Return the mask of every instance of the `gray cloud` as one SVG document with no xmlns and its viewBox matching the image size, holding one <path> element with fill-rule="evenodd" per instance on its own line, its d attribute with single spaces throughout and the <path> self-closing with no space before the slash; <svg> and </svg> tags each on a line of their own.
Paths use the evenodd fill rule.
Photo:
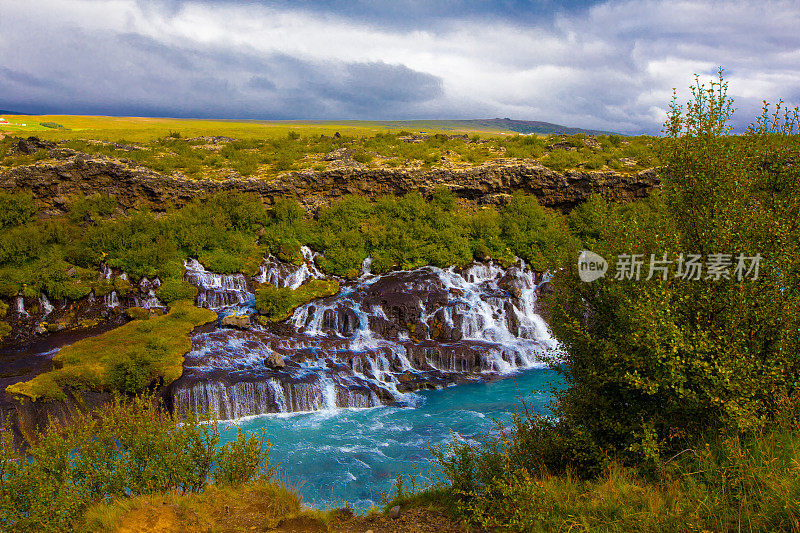
<svg viewBox="0 0 800 533">
<path fill-rule="evenodd" d="M 0 107 L 45 112 L 278 119 L 375 119 L 513 117 L 634 133 L 658 132 L 673 86 L 685 100 L 692 74 L 712 75 L 717 65 L 725 65 L 736 105 L 735 125 L 742 130 L 757 112 L 762 99 L 800 103 L 800 7 L 791 2 L 717 2 L 658 0 L 639 1 L 573 2 L 557 8 L 553 1 L 512 1 L 497 3 L 468 0 L 433 3 L 411 1 L 342 3 L 284 2 L 217 2 L 173 0 L 121 0 L 117 4 L 80 0 L 67 4 L 45 0 L 27 6 L 10 0 L 0 0 Z"/>
<path fill-rule="evenodd" d="M 253 50 L 231 50 L 212 46 L 189 48 L 165 45 L 142 35 L 76 31 L 68 35 L 62 34 L 49 53 L 37 56 L 34 71 L 51 73 L 46 78 L 0 66 L 0 82 L 4 107 L 43 112 L 100 113 L 195 117 L 285 119 L 292 118 L 365 117 L 397 112 L 400 106 L 412 110 L 415 105 L 441 96 L 441 80 L 432 75 L 415 71 L 405 66 L 376 62 L 316 62 L 280 54 L 260 54 Z"/>
</svg>

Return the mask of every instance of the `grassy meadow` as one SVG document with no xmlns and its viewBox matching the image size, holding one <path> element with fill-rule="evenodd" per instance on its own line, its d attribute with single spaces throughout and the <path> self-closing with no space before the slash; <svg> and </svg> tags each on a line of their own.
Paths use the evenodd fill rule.
<svg viewBox="0 0 800 533">
<path fill-rule="evenodd" d="M 491 121 L 347 121 L 335 122 L 291 121 L 279 122 L 76 116 L 13 116 L 10 120 L 15 124 L 26 123 L 26 127 L 0 125 L 0 131 L 19 136 L 34 135 L 43 140 L 59 143 L 59 147 L 93 155 L 108 156 L 179 178 L 196 179 L 208 178 L 221 180 L 235 178 L 272 179 L 287 171 L 323 171 L 341 168 L 431 169 L 465 169 L 495 160 L 535 160 L 555 171 L 575 170 L 633 172 L 656 166 L 658 162 L 653 149 L 654 139 L 646 136 L 628 137 L 612 134 L 591 136 L 584 134 L 519 134 Z M 49 160 L 49 152 L 43 149 L 33 154 L 13 153 L 8 137 L 0 146 L 0 166 L 12 167 Z"/>
<path fill-rule="evenodd" d="M 456 123 L 445 121 L 406 121 L 390 122 L 368 121 L 255 121 L 159 118 L 64 115 L 7 115 L 10 125 L 0 124 L 0 130 L 17 134 L 32 132 L 41 139 L 53 141 L 87 139 L 114 142 L 150 142 L 167 136 L 172 132 L 180 132 L 183 137 L 224 136 L 242 140 L 255 139 L 275 139 L 287 136 L 291 130 L 303 136 L 333 135 L 337 132 L 344 136 L 355 137 L 371 136 L 377 133 L 401 130 L 424 131 L 431 133 L 473 133 L 477 131 L 494 135 L 513 133 L 509 130 L 494 130 L 489 128 L 459 129 Z M 42 123 L 56 125 L 56 127 L 44 127 Z"/>
</svg>

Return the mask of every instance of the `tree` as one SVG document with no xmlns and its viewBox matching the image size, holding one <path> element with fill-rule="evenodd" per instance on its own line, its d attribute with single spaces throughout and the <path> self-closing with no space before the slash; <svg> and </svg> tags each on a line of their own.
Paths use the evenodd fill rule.
<svg viewBox="0 0 800 533">
<path fill-rule="evenodd" d="M 796 395 L 800 379 L 800 364 L 798 360 L 800 245 L 797 220 L 800 213 L 800 169 L 795 162 L 798 145 L 796 111 L 768 115 L 767 109 L 745 136 L 731 136 L 729 124 L 733 107 L 720 69 L 718 80 L 707 86 L 698 81 L 692 88 L 692 98 L 684 108 L 673 100 L 660 145 L 662 192 L 630 205 L 595 202 L 589 215 L 575 214 L 570 222 L 592 238 L 593 250 L 611 262 L 621 254 L 641 254 L 644 263 L 640 279 L 614 279 L 613 265 L 606 277 L 592 283 L 581 283 L 574 264 L 565 266 L 556 280 L 555 297 L 551 299 L 554 331 L 565 347 L 565 359 L 560 367 L 570 386 L 558 396 L 555 425 L 561 433 L 586 435 L 605 452 L 635 462 L 690 445 L 710 429 L 749 432 L 769 422 L 781 408 L 781 402 Z M 684 265 L 688 254 L 699 254 L 707 266 L 715 261 L 728 267 L 727 276 L 704 271 L 698 281 L 676 278 L 681 253 Z M 741 258 L 761 257 L 757 279 L 752 271 L 740 280 L 735 268 Z M 646 281 L 651 257 L 661 261 L 666 253 L 668 277 L 662 280 L 661 272 Z"/>
</svg>

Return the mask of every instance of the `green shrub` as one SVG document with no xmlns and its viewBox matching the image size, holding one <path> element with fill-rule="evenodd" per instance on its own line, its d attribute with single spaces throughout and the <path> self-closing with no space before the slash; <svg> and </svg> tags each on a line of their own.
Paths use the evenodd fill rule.
<svg viewBox="0 0 800 533">
<path fill-rule="evenodd" d="M 72 222 L 77 223 L 84 221 L 96 221 L 101 218 L 105 218 L 113 213 L 117 206 L 117 201 L 114 196 L 97 193 L 89 196 L 74 198 L 69 205 L 69 217 Z"/>
<path fill-rule="evenodd" d="M 84 512 L 93 504 L 113 499 L 124 500 L 141 495 L 170 493 L 195 494 L 210 488 L 213 471 L 215 483 L 247 483 L 264 479 L 272 471 L 267 469 L 267 454 L 262 449 L 261 439 L 243 433 L 231 444 L 217 448 L 220 438 L 218 426 L 196 417 L 176 418 L 167 413 L 154 397 L 142 396 L 129 401 L 118 399 L 93 415 L 76 413 L 73 421 L 60 427 L 52 426 L 32 443 L 25 453 L 15 449 L 12 442 L 13 434 L 8 424 L 0 434 L 0 530 L 11 532 L 44 531 L 72 531 L 80 528 Z"/>
<path fill-rule="evenodd" d="M 542 161 L 544 165 L 553 170 L 559 172 L 570 168 L 574 168 L 581 162 L 581 158 L 577 151 L 566 150 L 562 148 L 558 148 L 551 151 Z"/>
<path fill-rule="evenodd" d="M 156 292 L 158 299 L 167 304 L 180 300 L 194 300 L 198 292 L 197 288 L 186 281 L 177 279 L 168 279 L 163 281 L 161 285 Z"/>
<path fill-rule="evenodd" d="M 444 475 L 443 482 L 416 494 L 406 495 L 401 491 L 387 506 L 429 501 L 444 507 L 470 525 L 493 531 L 564 531 L 576 529 L 594 531 L 676 531 L 689 529 L 701 531 L 793 531 L 800 522 L 800 511 L 794 503 L 800 496 L 800 484 L 797 480 L 800 443 L 796 409 L 774 428 L 745 437 L 737 434 L 716 434 L 660 465 L 654 475 L 645 469 L 628 468 L 612 461 L 589 477 L 576 465 L 574 469 L 555 473 L 544 463 L 537 463 L 535 459 L 540 452 L 552 454 L 549 450 L 532 450 L 526 465 L 510 459 L 509 450 L 523 440 L 513 428 L 498 428 L 505 437 L 470 443 L 461 442 L 435 451 L 436 469 Z"/>
<path fill-rule="evenodd" d="M 606 158 L 601 154 L 596 154 L 588 157 L 585 163 L 585 168 L 592 170 L 597 170 L 603 168 L 606 163 Z"/>
<path fill-rule="evenodd" d="M 279 288 L 266 284 L 256 290 L 255 306 L 258 311 L 273 321 L 282 321 L 289 317 L 296 308 L 312 300 L 336 294 L 339 290 L 339 282 L 327 280 L 312 280 L 296 289 L 286 288 Z"/>
<path fill-rule="evenodd" d="M 127 394 L 134 394 L 145 389 L 155 376 L 154 358 L 146 351 L 134 352 L 127 358 L 114 364 L 109 370 L 107 380 L 111 387 L 115 390 Z"/>
<path fill-rule="evenodd" d="M 529 263 L 531 267 L 540 271 L 550 270 L 556 265 L 567 264 L 576 256 L 578 243 L 560 214 L 547 211 L 539 206 L 535 196 L 515 194 L 510 202 L 501 209 L 500 218 L 501 238 L 512 252 Z"/>
<path fill-rule="evenodd" d="M 353 159 L 358 162 L 364 164 L 368 164 L 372 162 L 374 158 L 373 155 L 363 150 L 355 150 L 352 156 Z"/>
<path fill-rule="evenodd" d="M 21 192 L 11 193 L 0 190 L 0 228 L 7 228 L 24 224 L 32 220 L 38 210 L 32 194 L 29 192 Z"/>
<path fill-rule="evenodd" d="M 6 322 L 0 321 L 0 341 L 1 341 L 7 336 L 11 333 L 12 329 L 10 325 Z"/>
<path fill-rule="evenodd" d="M 150 318 L 150 310 L 140 307 L 129 307 L 125 312 L 128 317 L 134 320 L 146 320 Z"/>
<path fill-rule="evenodd" d="M 624 253 L 676 260 L 679 254 L 704 253 L 706 265 L 711 253 L 732 253 L 731 278 L 690 280 L 676 279 L 677 264 L 667 279 L 615 280 L 609 275 L 592 283 L 581 282 L 572 261 L 564 262 L 564 272 L 555 279 L 551 326 L 565 349 L 562 370 L 571 386 L 560 394 L 555 416 L 570 431 L 583 431 L 605 452 L 629 464 L 654 465 L 684 448 L 691 448 L 708 431 L 751 434 L 776 419 L 778 399 L 792 396 L 800 379 L 800 362 L 795 355 L 800 344 L 800 318 L 795 311 L 798 305 L 798 276 L 786 274 L 800 271 L 800 235 L 795 221 L 800 217 L 800 171 L 793 162 L 796 136 L 756 130 L 743 137 L 726 137 L 730 105 L 722 79 L 710 88 L 695 85 L 686 113 L 675 103 L 665 129 L 669 134 L 658 151 L 664 166 L 661 176 L 663 192 L 630 204 L 592 204 L 571 220 L 593 251 L 610 260 Z M 737 279 L 734 270 L 737 254 L 763 257 L 758 278 Z"/>
<path fill-rule="evenodd" d="M 260 437 L 237 428 L 237 437 L 217 449 L 216 454 L 217 467 L 214 471 L 214 483 L 218 486 L 237 486 L 254 479 L 265 478 L 270 478 L 273 474 L 272 470 L 264 468 L 269 463 L 268 452 L 270 445 L 265 439 L 263 432 Z"/>
</svg>

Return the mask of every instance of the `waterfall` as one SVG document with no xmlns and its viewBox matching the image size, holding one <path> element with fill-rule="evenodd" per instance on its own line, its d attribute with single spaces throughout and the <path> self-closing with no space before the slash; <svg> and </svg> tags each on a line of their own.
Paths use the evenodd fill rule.
<svg viewBox="0 0 800 533">
<path fill-rule="evenodd" d="M 113 275 L 113 271 L 112 270 L 107 264 L 103 263 L 101 266 L 101 275 L 103 279 L 107 280 L 111 280 L 111 279 Z"/>
<path fill-rule="evenodd" d="M 49 301 L 47 297 L 44 293 L 40 293 L 39 302 L 40 311 L 42 312 L 43 316 L 46 316 L 54 310 L 54 308 Z"/>
<path fill-rule="evenodd" d="M 280 383 L 276 379 L 271 379 L 266 382 L 268 387 L 271 389 L 277 408 L 278 412 L 284 413 L 287 412 L 287 404 L 283 388 Z"/>
<path fill-rule="evenodd" d="M 14 308 L 16 312 L 23 317 L 27 317 L 31 316 L 26 312 L 24 305 L 24 301 L 23 296 L 19 295 L 14 298 Z"/>
<path fill-rule="evenodd" d="M 362 262 L 360 270 L 360 277 L 363 278 L 371 276 L 371 266 L 373 261 L 373 257 L 366 257 Z"/>
<path fill-rule="evenodd" d="M 268 283 L 278 288 L 288 287 L 294 289 L 312 279 L 322 279 L 326 277 L 317 269 L 315 261 L 319 254 L 312 252 L 308 247 L 304 246 L 300 248 L 305 262 L 301 265 L 296 265 L 279 261 L 272 254 L 268 255 L 259 267 L 259 272 L 254 278 L 256 282 L 261 284 Z"/>
<path fill-rule="evenodd" d="M 255 295 L 249 292 L 246 279 L 242 274 L 225 275 L 208 271 L 195 259 L 189 259 L 185 264 L 186 271 L 183 279 L 198 288 L 198 294 L 196 300 L 196 305 L 214 310 L 251 303 Z"/>
<path fill-rule="evenodd" d="M 536 312 L 537 274 L 521 265 L 504 269 L 496 265 L 475 263 L 461 270 L 428 267 L 379 275 L 367 275 L 348 284 L 338 295 L 297 307 L 288 324 L 244 331 L 220 329 L 194 336 L 194 349 L 185 356 L 184 377 L 176 384 L 175 405 L 187 410 L 208 410 L 223 419 L 263 414 L 373 407 L 389 402 L 410 403 L 414 400 L 407 395 L 420 388 L 439 387 L 538 366 L 558 352 L 558 343 L 553 339 L 543 319 Z M 306 265 L 288 265 L 268 256 L 256 280 L 286 286 L 295 282 L 297 273 L 312 274 L 313 252 L 305 251 Z M 243 279 L 206 272 L 197 262 L 187 262 L 187 279 L 208 290 L 244 292 Z M 278 365 L 273 354 L 280 355 L 286 365 Z M 368 262 L 362 272 L 369 272 Z"/>
<path fill-rule="evenodd" d="M 108 308 L 115 308 L 120 306 L 120 303 L 118 295 L 116 291 L 112 291 L 112 292 L 104 296 L 104 305 Z"/>
<path fill-rule="evenodd" d="M 319 386 L 322 393 L 324 409 L 331 411 L 337 409 L 337 398 L 336 387 L 333 381 L 328 377 L 320 374 L 319 381 Z"/>
</svg>

